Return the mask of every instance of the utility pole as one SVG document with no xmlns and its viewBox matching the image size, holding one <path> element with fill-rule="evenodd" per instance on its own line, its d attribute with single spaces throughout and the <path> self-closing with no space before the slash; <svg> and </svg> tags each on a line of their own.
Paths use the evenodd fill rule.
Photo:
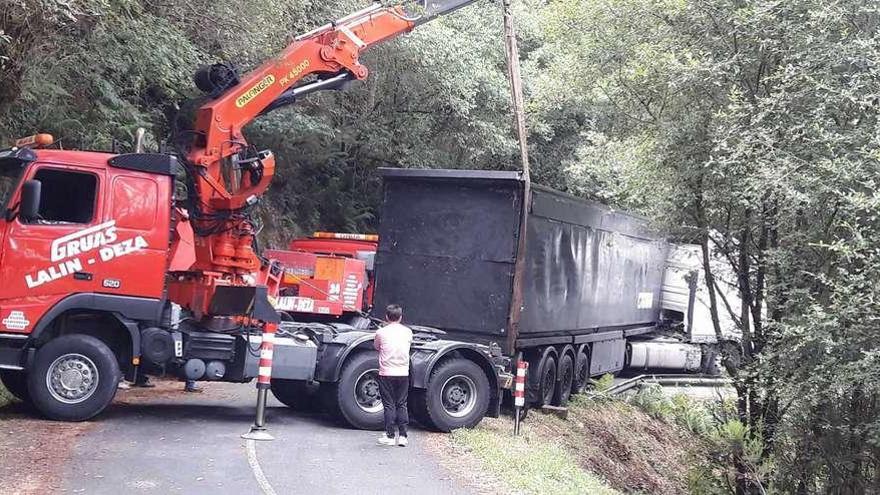
<svg viewBox="0 0 880 495">
<path fill-rule="evenodd" d="M 528 183 L 530 174 L 524 108 L 524 102 L 518 50 L 513 15 L 511 9 L 511 0 L 502 0 L 506 55 L 508 67 L 508 78 L 510 82 L 512 110 L 514 115 L 516 131 L 520 149 L 522 168 L 524 178 Z"/>
<path fill-rule="evenodd" d="M 519 332 L 520 320 L 523 307 L 523 292 L 525 269 L 525 258 L 527 223 L 531 201 L 530 186 L 530 176 L 522 86 L 520 72 L 519 57 L 513 16 L 511 9 L 511 0 L 502 0 L 505 43 L 508 71 L 508 77 L 511 89 L 511 101 L 514 118 L 514 125 L 519 144 L 522 169 L 523 191 L 518 241 L 514 269 L 512 296 L 508 319 L 507 338 L 507 351 L 510 355 L 516 351 L 516 342 Z M 522 355 L 517 355 L 517 361 L 522 359 Z"/>
</svg>

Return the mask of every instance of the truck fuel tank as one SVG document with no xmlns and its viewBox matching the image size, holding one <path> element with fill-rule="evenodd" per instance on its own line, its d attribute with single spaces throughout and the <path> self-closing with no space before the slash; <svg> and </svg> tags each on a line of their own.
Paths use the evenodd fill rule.
<svg viewBox="0 0 880 495">
<path fill-rule="evenodd" d="M 673 341 L 635 341 L 629 343 L 627 347 L 628 367 L 638 369 L 669 369 L 689 371 L 697 371 L 701 368 L 702 352 L 700 345 L 689 344 Z"/>
<path fill-rule="evenodd" d="M 314 379 L 317 357 L 317 344 L 311 339 L 302 339 L 295 336 L 286 337 L 276 336 L 274 340 L 272 370 L 272 378 L 309 381 Z"/>
</svg>

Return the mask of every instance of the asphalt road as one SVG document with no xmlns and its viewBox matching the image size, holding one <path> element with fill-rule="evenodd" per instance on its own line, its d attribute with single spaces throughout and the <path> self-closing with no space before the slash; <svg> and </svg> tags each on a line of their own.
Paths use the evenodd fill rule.
<svg viewBox="0 0 880 495">
<path fill-rule="evenodd" d="M 77 438 L 71 457 L 64 468 L 63 487 L 66 493 L 107 494 L 129 493 L 300 494 L 463 494 L 469 491 L 455 483 L 423 445 L 432 438 L 430 434 L 417 430 L 411 433 L 410 447 L 384 447 L 376 444 L 378 433 L 343 428 L 320 416 L 294 412 L 272 399 L 267 414 L 267 423 L 275 441 L 253 442 L 239 438 L 253 422 L 255 390 L 253 385 L 208 383 L 204 394 L 183 394 L 176 383 L 174 390 L 137 390 L 137 399 L 126 399 L 133 391 L 120 391 L 121 403 L 114 404 L 88 432 Z"/>
</svg>

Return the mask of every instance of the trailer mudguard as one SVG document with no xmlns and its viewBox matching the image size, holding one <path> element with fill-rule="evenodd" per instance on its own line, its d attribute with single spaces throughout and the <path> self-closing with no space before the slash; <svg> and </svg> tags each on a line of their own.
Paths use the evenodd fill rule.
<svg viewBox="0 0 880 495">
<path fill-rule="evenodd" d="M 374 333 L 361 331 L 347 331 L 337 334 L 330 342 L 325 342 L 318 355 L 318 361 L 315 372 L 315 380 L 321 382 L 338 382 L 343 365 L 350 354 L 359 348 L 373 350 Z"/>
</svg>

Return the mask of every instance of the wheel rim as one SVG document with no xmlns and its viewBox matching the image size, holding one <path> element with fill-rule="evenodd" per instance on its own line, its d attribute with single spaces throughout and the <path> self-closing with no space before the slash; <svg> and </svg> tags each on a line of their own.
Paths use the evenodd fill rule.
<svg viewBox="0 0 880 495">
<path fill-rule="evenodd" d="M 441 390 L 441 401 L 445 412 L 451 416 L 458 418 L 466 416 L 474 410 L 477 400 L 477 388 L 475 382 L 469 377 L 465 375 L 456 375 L 446 380 Z"/>
<path fill-rule="evenodd" d="M 573 367 L 570 363 L 563 371 L 562 378 L 563 394 L 567 388 L 569 391 L 572 384 L 573 376 Z"/>
<path fill-rule="evenodd" d="M 382 411 L 383 408 L 379 391 L 378 374 L 378 369 L 369 369 L 360 374 L 355 384 L 355 388 L 354 393 L 356 402 L 363 411 L 369 413 L 376 413 Z"/>
<path fill-rule="evenodd" d="M 68 404 L 75 404 L 83 402 L 93 395 L 97 388 L 99 381 L 99 375 L 96 364 L 89 358 L 81 354 L 72 353 L 60 356 L 49 366 L 46 376 L 47 387 L 52 397 L 61 402 Z"/>
</svg>

